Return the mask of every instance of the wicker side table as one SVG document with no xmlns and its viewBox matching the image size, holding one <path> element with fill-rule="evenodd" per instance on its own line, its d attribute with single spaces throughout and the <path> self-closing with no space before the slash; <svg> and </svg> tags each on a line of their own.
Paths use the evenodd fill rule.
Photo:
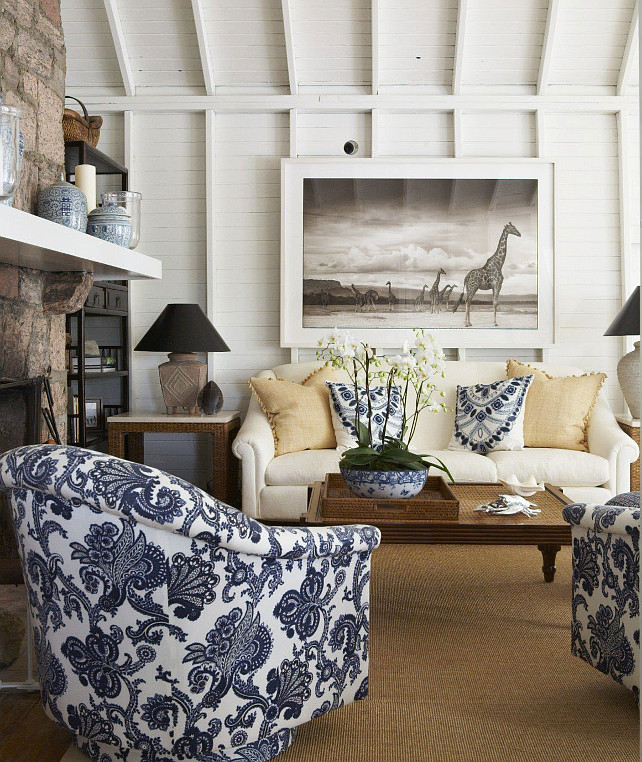
<svg viewBox="0 0 642 762">
<path fill-rule="evenodd" d="M 620 428 L 640 446 L 640 421 L 637 419 L 632 419 L 624 415 L 616 417 Z M 631 490 L 636 491 L 640 490 L 640 458 L 630 465 L 630 470 Z"/>
<path fill-rule="evenodd" d="M 130 411 L 119 415 L 107 417 L 109 449 L 111 455 L 144 464 L 144 433 L 202 433 L 211 434 L 213 439 L 213 454 L 211 492 L 214 497 L 236 507 L 240 507 L 240 497 L 238 481 L 238 461 L 232 453 L 231 444 L 240 426 L 240 413 L 236 411 L 222 411 L 212 416 L 172 415 L 153 413 L 142 413 Z"/>
</svg>

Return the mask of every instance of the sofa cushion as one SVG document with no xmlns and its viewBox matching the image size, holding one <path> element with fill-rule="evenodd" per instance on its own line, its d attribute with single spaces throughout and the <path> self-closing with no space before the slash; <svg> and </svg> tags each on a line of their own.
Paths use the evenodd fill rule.
<svg viewBox="0 0 642 762">
<path fill-rule="evenodd" d="M 437 450 L 421 450 L 422 454 L 435 456 L 444 462 L 450 471 L 455 482 L 497 482 L 497 472 L 495 464 L 484 455 L 467 451 Z M 443 475 L 447 482 L 447 476 L 441 471 L 434 469 L 430 471 L 430 475 Z"/>
<path fill-rule="evenodd" d="M 451 450 L 468 450 L 482 454 L 492 451 L 519 450 L 524 449 L 524 418 L 526 395 L 534 376 L 530 375 L 495 382 L 491 384 L 477 384 L 469 386 L 458 386 L 454 432 L 449 446 Z"/>
<path fill-rule="evenodd" d="M 587 486 L 592 487 L 601 485 L 608 481 L 609 477 L 608 461 L 600 456 L 575 450 L 565 450 L 554 448 L 527 448 L 521 451 L 490 452 L 486 457 L 494 461 L 497 467 L 498 479 L 504 479 L 514 474 L 522 484 L 532 474 L 538 482 L 544 481 L 556 486 L 580 487 Z"/>
<path fill-rule="evenodd" d="M 266 470 L 266 484 L 270 486 L 307 486 L 316 481 L 324 480 L 326 473 L 339 472 L 339 460 L 342 453 L 335 449 L 323 449 L 323 450 L 292 452 L 274 458 L 269 464 Z"/>
<path fill-rule="evenodd" d="M 299 384 L 279 379 L 255 377 L 249 380 L 249 384 L 267 417 L 273 432 L 275 449 L 278 455 L 309 449 L 314 450 L 337 447 L 330 411 L 329 392 L 324 382 L 334 377 L 333 369 L 321 368 Z"/>
<path fill-rule="evenodd" d="M 309 450 L 278 456 L 272 460 L 266 469 L 266 485 L 271 486 L 293 486 L 310 485 L 316 481 L 322 481 L 327 473 L 338 472 L 341 452 L 334 450 Z M 434 455 L 442 460 L 450 470 L 455 481 L 469 482 L 476 481 L 497 481 L 496 465 L 483 455 L 461 451 L 434 451 L 422 451 L 426 454 Z M 431 475 L 441 475 L 441 471 L 433 470 Z"/>
<path fill-rule="evenodd" d="M 582 503 L 590 503 L 598 505 L 606 504 L 606 502 L 611 496 L 611 492 L 607 489 L 603 487 L 564 487 L 562 490 L 565 496 L 573 502 Z"/>
<path fill-rule="evenodd" d="M 403 414 L 401 403 L 401 394 L 399 388 L 393 385 L 390 390 L 385 386 L 373 386 L 369 388 L 369 393 L 367 397 L 365 386 L 357 385 L 359 420 L 364 426 L 368 426 L 368 396 L 370 401 L 372 440 L 372 444 L 375 449 L 381 449 L 383 432 L 385 427 L 387 437 L 397 438 L 402 434 Z M 329 390 L 330 402 L 333 414 L 332 419 L 337 446 L 357 447 L 357 431 L 355 425 L 355 412 L 357 408 L 357 399 L 354 386 L 349 383 L 325 381 Z"/>
<path fill-rule="evenodd" d="M 524 425 L 524 441 L 526 447 L 536 447 L 568 449 L 588 452 L 588 428 L 590 417 L 598 395 L 606 377 L 605 373 L 588 373 L 576 376 L 555 377 L 542 370 L 516 360 L 508 360 L 506 374 L 508 378 L 533 374 L 533 380 L 527 398 Z"/>
</svg>

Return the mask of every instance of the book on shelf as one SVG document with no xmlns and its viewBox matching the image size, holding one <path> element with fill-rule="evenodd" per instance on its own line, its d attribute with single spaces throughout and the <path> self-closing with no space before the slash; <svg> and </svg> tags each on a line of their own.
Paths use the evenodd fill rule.
<svg viewBox="0 0 642 762">
<path fill-rule="evenodd" d="M 99 372 L 103 373 L 114 372 L 117 370 L 117 362 L 116 357 L 85 357 L 84 366 L 85 372 Z M 78 357 L 72 357 L 72 372 L 78 372 L 80 365 Z"/>
</svg>

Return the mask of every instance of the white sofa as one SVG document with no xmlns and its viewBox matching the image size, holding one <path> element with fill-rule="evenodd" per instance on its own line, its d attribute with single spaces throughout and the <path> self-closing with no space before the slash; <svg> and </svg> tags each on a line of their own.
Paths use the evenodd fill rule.
<svg viewBox="0 0 642 762">
<path fill-rule="evenodd" d="M 630 464 L 637 459 L 639 451 L 634 441 L 622 432 L 602 392 L 591 414 L 588 436 L 589 452 L 542 448 L 527 448 L 521 451 L 505 451 L 484 455 L 447 449 L 454 427 L 454 413 L 425 413 L 421 417 L 413 443 L 420 451 L 435 454 L 446 463 L 457 482 L 481 481 L 492 482 L 514 473 L 521 479 L 534 474 L 537 479 L 559 486 L 573 501 L 603 503 L 615 494 L 628 491 L 630 486 Z M 308 485 L 323 479 L 326 473 L 338 471 L 340 450 L 305 450 L 276 457 L 272 432 L 266 416 L 253 397 L 243 424 L 233 444 L 233 452 L 242 462 L 242 507 L 245 514 L 262 519 L 297 520 L 306 511 Z M 457 385 L 488 383 L 505 378 L 505 362 L 447 362 L 445 379 L 439 379 L 439 385 L 446 393 L 445 402 L 454 409 Z M 319 366 L 318 361 L 283 365 L 256 375 L 300 382 Z M 532 363 L 555 376 L 582 374 L 581 370 L 573 367 Z"/>
</svg>

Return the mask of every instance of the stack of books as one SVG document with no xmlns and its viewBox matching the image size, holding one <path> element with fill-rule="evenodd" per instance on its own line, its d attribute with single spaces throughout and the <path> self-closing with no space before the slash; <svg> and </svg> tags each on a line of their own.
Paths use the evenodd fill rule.
<svg viewBox="0 0 642 762">
<path fill-rule="evenodd" d="M 85 357 L 84 366 L 85 372 L 100 372 L 102 373 L 113 372 L 117 370 L 117 362 L 116 357 L 110 356 L 106 357 Z M 79 368 L 79 358 L 75 356 L 72 359 L 72 372 L 77 373 Z"/>
</svg>

